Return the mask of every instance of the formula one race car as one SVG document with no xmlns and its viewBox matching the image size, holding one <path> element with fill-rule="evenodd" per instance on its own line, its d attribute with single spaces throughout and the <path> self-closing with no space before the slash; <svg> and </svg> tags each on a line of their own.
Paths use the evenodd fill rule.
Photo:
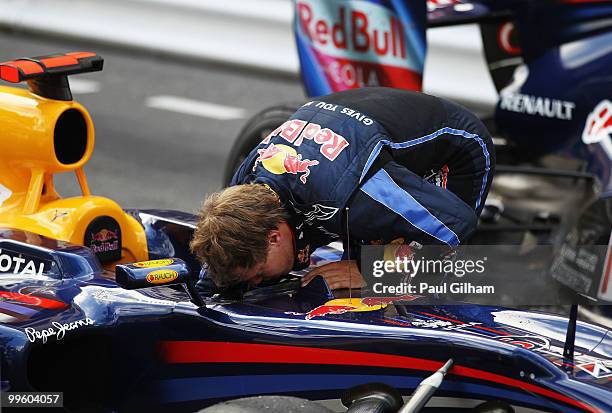
<svg viewBox="0 0 612 413">
<path fill-rule="evenodd" d="M 196 218 L 190 214 L 158 210 L 123 210 L 111 200 L 91 195 L 82 169 L 94 149 L 93 125 L 86 109 L 72 100 L 66 75 L 102 69 L 103 58 L 91 53 L 68 54 L 16 60 L 0 64 L 0 78 L 10 82 L 28 81 L 30 91 L 0 86 L 0 122 L 2 126 L 0 162 L 0 333 L 2 392 L 62 392 L 65 411 L 190 411 L 239 397 L 262 395 L 295 396 L 276 411 L 296 411 L 309 400 L 341 400 L 350 407 L 358 401 L 395 400 L 386 410 L 374 407 L 360 411 L 397 411 L 404 397 L 417 390 L 402 412 L 418 412 L 427 401 L 426 411 L 521 412 L 606 412 L 612 410 L 612 330 L 565 317 L 513 309 L 473 305 L 421 306 L 417 297 L 408 295 L 378 299 L 336 297 L 320 277 L 301 289 L 297 279 L 287 278 L 273 285 L 252 290 L 238 299 L 199 296 L 193 285 L 200 266 L 187 249 Z M 65 200 L 53 188 L 53 173 L 72 170 L 76 173 L 83 195 Z M 314 253 L 313 264 L 338 258 L 341 251 L 332 245 Z M 246 399 L 248 411 L 275 411 L 257 399 Z"/>
</svg>

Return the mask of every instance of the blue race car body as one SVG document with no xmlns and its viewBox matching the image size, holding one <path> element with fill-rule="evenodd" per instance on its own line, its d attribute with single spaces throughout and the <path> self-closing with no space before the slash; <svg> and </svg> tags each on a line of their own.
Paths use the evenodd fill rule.
<svg viewBox="0 0 612 413">
<path fill-rule="evenodd" d="M 256 290 L 240 301 L 206 297 L 204 306 L 194 306 L 180 286 L 160 286 L 130 291 L 120 287 L 111 272 L 104 270 L 89 249 L 17 230 L 0 230 L 0 267 L 17 257 L 24 262 L 20 270 L 4 271 L 0 276 L 0 347 L 2 351 L 2 391 L 64 391 L 65 406 L 118 410 L 191 411 L 218 401 L 251 395 L 272 394 L 294 395 L 316 400 L 338 399 L 344 389 L 361 383 L 384 382 L 408 396 L 423 378 L 436 370 L 450 357 L 456 362 L 427 411 L 456 411 L 443 406 L 473 407 L 477 400 L 501 400 L 522 411 L 569 412 L 606 412 L 612 410 L 612 332 L 604 327 L 578 322 L 573 361 L 562 356 L 568 320 L 559 316 L 513 309 L 471 305 L 424 306 L 400 304 L 391 299 L 377 311 L 359 311 L 327 304 L 333 296 L 320 278 L 304 289 L 292 288 L 290 282 Z M 183 247 L 192 234 L 195 217 L 186 214 L 151 210 L 130 212 L 144 225 L 152 259 L 157 254 L 185 258 L 184 267 L 197 266 Z M 318 251 L 314 260 L 331 259 L 339 253 L 331 247 Z M 30 263 L 43 272 L 21 272 Z"/>
</svg>

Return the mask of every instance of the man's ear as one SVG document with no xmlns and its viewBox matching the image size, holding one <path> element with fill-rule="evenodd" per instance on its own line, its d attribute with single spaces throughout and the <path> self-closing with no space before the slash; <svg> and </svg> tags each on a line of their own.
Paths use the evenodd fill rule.
<svg viewBox="0 0 612 413">
<path fill-rule="evenodd" d="M 268 241 L 270 245 L 276 245 L 280 244 L 281 240 L 281 232 L 278 230 L 271 230 L 268 234 Z"/>
</svg>

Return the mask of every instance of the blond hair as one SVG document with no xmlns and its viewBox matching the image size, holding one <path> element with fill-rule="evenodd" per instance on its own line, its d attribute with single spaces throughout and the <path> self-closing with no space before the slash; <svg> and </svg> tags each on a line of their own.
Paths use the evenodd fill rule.
<svg viewBox="0 0 612 413">
<path fill-rule="evenodd" d="M 208 264 L 210 270 L 209 274 L 218 287 L 226 287 L 241 281 L 235 271 L 238 267 L 247 269 L 266 260 L 268 248 L 268 234 L 289 218 L 277 195 L 267 186 L 260 184 L 244 184 L 230 187 L 220 192 L 214 193 L 206 198 L 199 213 L 199 219 L 190 246 L 191 250 L 202 263 Z"/>
</svg>

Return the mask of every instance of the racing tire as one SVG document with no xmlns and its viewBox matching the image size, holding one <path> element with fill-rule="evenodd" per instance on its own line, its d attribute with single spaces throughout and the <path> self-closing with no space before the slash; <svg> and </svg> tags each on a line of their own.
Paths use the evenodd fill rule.
<svg viewBox="0 0 612 413">
<path fill-rule="evenodd" d="M 223 187 L 228 186 L 235 172 L 253 148 L 257 146 L 269 133 L 288 119 L 303 103 L 292 102 L 270 107 L 254 115 L 241 130 L 233 146 L 227 161 L 223 177 Z"/>
<path fill-rule="evenodd" d="M 198 411 L 198 413 L 333 413 L 329 409 L 315 402 L 305 399 L 286 396 L 257 396 L 232 400 L 220 403 Z"/>
</svg>

